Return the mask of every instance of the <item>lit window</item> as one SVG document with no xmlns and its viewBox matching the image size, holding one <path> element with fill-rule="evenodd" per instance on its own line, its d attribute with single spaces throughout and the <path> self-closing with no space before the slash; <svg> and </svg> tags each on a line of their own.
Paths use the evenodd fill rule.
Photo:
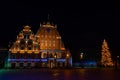
<svg viewBox="0 0 120 80">
<path fill-rule="evenodd" d="M 49 43 L 49 46 L 51 46 L 51 43 Z"/>
<path fill-rule="evenodd" d="M 41 35 L 42 38 L 45 36 Z"/>
<path fill-rule="evenodd" d="M 45 42 L 45 46 L 47 46 L 47 39 Z"/>
<path fill-rule="evenodd" d="M 53 45 L 55 42 L 56 41 L 53 41 Z"/>
<path fill-rule="evenodd" d="M 53 45 L 55 48 L 55 41 L 53 41 Z"/>
<path fill-rule="evenodd" d="M 51 38 L 51 35 L 49 35 L 49 38 Z"/>
<path fill-rule="evenodd" d="M 43 53 L 41 53 L 41 58 L 45 58 L 43 56 Z"/>
<path fill-rule="evenodd" d="M 47 56 L 47 54 L 45 53 L 43 53 L 43 58 L 46 58 Z"/>
<path fill-rule="evenodd" d="M 55 36 L 52 37 L 55 38 Z"/>
<path fill-rule="evenodd" d="M 55 47 L 55 44 L 52 45 Z"/>
<path fill-rule="evenodd" d="M 42 40 L 42 43 L 44 43 L 44 40 Z"/>
<path fill-rule="evenodd" d="M 57 56 L 59 58 L 61 58 L 61 53 L 58 53 Z"/>
<path fill-rule="evenodd" d="M 51 41 L 49 41 L 49 46 L 51 46 Z"/>
<path fill-rule="evenodd" d="M 42 47 L 44 43 L 41 43 L 41 45 Z"/>
<path fill-rule="evenodd" d="M 47 38 L 47 35 L 45 35 L 45 38 Z"/>
</svg>

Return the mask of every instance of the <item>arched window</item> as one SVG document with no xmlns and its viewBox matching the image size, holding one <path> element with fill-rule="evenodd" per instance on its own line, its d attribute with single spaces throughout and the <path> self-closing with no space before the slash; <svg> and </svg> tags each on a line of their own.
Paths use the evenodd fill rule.
<svg viewBox="0 0 120 80">
<path fill-rule="evenodd" d="M 47 58 L 47 54 L 45 52 L 43 55 L 43 58 Z"/>
</svg>

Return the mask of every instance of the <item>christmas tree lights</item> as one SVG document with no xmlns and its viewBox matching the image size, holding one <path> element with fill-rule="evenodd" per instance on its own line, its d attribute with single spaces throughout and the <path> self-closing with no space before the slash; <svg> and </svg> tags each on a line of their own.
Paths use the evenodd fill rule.
<svg viewBox="0 0 120 80">
<path fill-rule="evenodd" d="M 113 66 L 113 62 L 111 57 L 111 53 L 110 53 L 108 45 L 105 39 L 104 40 L 102 46 L 101 59 L 101 65 L 105 67 L 109 67 Z"/>
</svg>

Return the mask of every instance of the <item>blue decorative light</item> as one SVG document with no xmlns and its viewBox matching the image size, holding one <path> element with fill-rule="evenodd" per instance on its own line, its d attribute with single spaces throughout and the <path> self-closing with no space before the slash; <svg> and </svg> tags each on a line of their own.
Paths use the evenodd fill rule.
<svg viewBox="0 0 120 80">
<path fill-rule="evenodd" d="M 41 60 L 39 59 L 8 59 L 9 62 L 13 62 L 18 61 L 22 62 L 26 61 L 30 61 L 31 63 L 31 61 L 38 62 Z"/>
<path fill-rule="evenodd" d="M 41 59 L 42 62 L 46 62 L 48 60 L 46 59 Z"/>
<path fill-rule="evenodd" d="M 67 60 L 65 59 L 56 59 L 57 62 L 65 62 Z"/>
<path fill-rule="evenodd" d="M 30 62 L 34 61 L 32 62 L 41 62 L 39 61 L 43 62 L 47 62 L 47 59 L 46 58 L 43 58 L 39 59 L 8 59 L 9 62 L 18 62 L 16 61 L 24 62 L 25 61 Z M 65 62 L 67 60 L 65 59 L 56 59 L 57 62 Z M 54 58 L 47 58 L 50 60 L 54 60 Z"/>
<path fill-rule="evenodd" d="M 50 60 L 54 60 L 54 58 L 47 58 Z"/>
</svg>

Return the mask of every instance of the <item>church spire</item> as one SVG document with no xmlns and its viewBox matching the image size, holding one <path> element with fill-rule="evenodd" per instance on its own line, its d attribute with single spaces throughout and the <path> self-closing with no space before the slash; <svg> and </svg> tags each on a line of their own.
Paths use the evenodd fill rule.
<svg viewBox="0 0 120 80">
<path fill-rule="evenodd" d="M 46 20 L 41 24 L 39 25 L 42 27 L 51 27 L 56 28 L 57 26 L 53 23 L 52 23 L 50 18 L 50 14 L 49 14 L 46 16 Z"/>
</svg>

